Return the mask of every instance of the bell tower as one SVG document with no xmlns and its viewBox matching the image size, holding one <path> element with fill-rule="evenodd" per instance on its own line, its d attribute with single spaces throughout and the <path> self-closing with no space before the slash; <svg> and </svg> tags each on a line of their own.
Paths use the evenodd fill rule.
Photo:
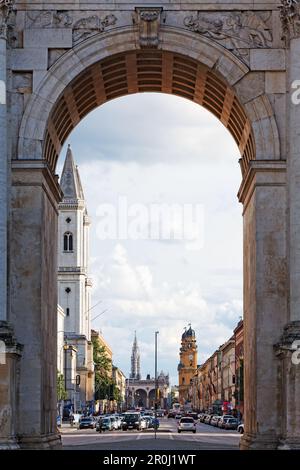
<svg viewBox="0 0 300 470">
<path fill-rule="evenodd" d="M 182 406 L 190 402 L 191 400 L 189 396 L 189 388 L 191 380 L 197 371 L 197 346 L 196 342 L 195 331 L 191 327 L 190 323 L 188 329 L 186 329 L 182 335 L 181 341 L 180 356 L 180 361 L 178 365 L 179 387 L 179 401 Z"/>
</svg>

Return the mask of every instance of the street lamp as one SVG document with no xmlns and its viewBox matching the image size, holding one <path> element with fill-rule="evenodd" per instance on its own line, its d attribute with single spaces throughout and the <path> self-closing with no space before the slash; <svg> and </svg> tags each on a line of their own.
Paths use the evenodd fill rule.
<svg viewBox="0 0 300 470">
<path fill-rule="evenodd" d="M 157 336 L 158 338 L 159 331 L 156 331 L 155 334 L 155 424 L 154 428 L 155 432 L 155 440 L 157 437 L 156 435 L 157 431 L 157 418 L 158 392 L 158 382 L 157 363 Z"/>
</svg>

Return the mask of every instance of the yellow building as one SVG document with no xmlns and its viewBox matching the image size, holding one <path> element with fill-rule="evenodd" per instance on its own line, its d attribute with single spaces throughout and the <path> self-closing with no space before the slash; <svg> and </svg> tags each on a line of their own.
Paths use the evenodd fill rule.
<svg viewBox="0 0 300 470">
<path fill-rule="evenodd" d="M 194 376 L 197 371 L 197 348 L 195 332 L 189 323 L 189 327 L 183 334 L 181 340 L 180 357 L 180 361 L 178 366 L 179 382 L 179 402 L 182 406 L 191 404 L 192 400 L 192 396 L 190 396 L 190 385 Z"/>
</svg>

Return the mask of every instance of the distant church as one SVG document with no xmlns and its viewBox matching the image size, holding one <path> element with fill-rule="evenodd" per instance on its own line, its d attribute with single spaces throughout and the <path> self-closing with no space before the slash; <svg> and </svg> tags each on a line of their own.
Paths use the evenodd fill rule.
<svg viewBox="0 0 300 470">
<path fill-rule="evenodd" d="M 145 380 L 141 378 L 140 357 L 140 352 L 137 339 L 136 332 L 135 333 L 132 347 L 131 360 L 131 368 L 130 377 L 127 381 L 126 386 L 126 390 L 127 408 L 146 408 L 150 409 L 155 407 L 155 379 L 148 374 Z M 158 408 L 168 408 L 170 397 L 170 392 L 169 375 L 161 371 L 158 377 L 158 396 L 157 398 Z"/>
<path fill-rule="evenodd" d="M 88 276 L 89 244 L 89 233 L 90 221 L 78 170 L 75 164 L 70 145 L 67 151 L 60 182 L 63 193 L 63 198 L 59 205 L 58 232 L 58 302 L 59 306 L 58 333 L 58 368 L 64 376 L 68 400 L 73 406 L 73 410 L 85 409 L 93 399 L 94 391 L 94 381 L 93 350 L 91 340 L 91 326 L 90 315 L 92 282 Z"/>
</svg>

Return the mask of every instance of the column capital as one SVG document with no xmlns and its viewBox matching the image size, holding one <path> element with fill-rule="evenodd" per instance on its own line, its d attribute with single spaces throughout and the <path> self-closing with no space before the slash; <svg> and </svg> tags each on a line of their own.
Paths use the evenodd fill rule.
<svg viewBox="0 0 300 470">
<path fill-rule="evenodd" d="M 243 203 L 245 207 L 252 196 L 254 189 L 258 186 L 281 186 L 286 184 L 286 161 L 282 160 L 253 160 L 249 162 L 247 170 L 243 177 L 241 185 L 238 192 L 238 196 L 239 202 Z"/>
<path fill-rule="evenodd" d="M 9 15 L 13 8 L 14 4 L 14 0 L 0 0 L 0 39 L 7 39 L 7 24 Z"/>
</svg>

